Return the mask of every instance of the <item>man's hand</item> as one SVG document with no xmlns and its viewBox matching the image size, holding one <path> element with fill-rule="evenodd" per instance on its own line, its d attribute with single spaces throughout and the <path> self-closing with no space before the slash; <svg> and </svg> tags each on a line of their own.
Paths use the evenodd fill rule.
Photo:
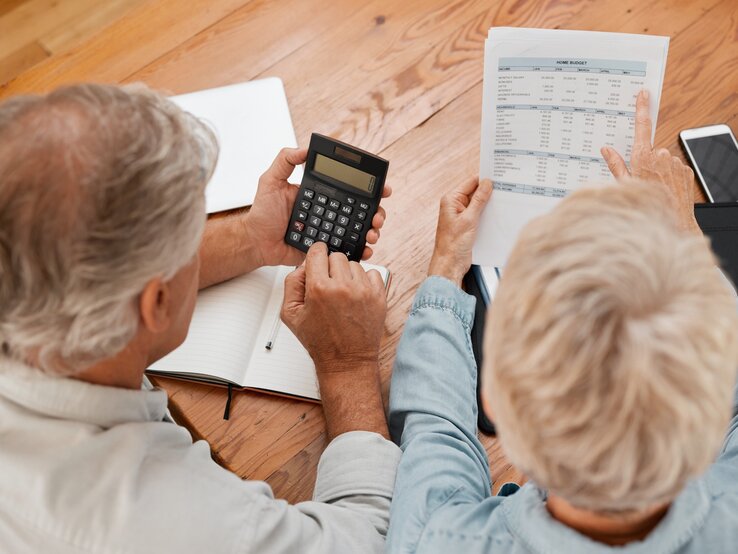
<svg viewBox="0 0 738 554">
<path fill-rule="evenodd" d="M 630 171 L 621 155 L 612 148 L 607 146 L 602 148 L 601 152 L 612 174 L 618 179 L 631 176 L 646 181 L 665 185 L 673 199 L 673 206 L 677 213 L 680 226 L 683 230 L 701 233 L 694 217 L 694 197 L 695 185 L 693 171 L 677 157 L 673 157 L 667 149 L 654 149 L 651 142 L 652 123 L 649 112 L 649 96 L 647 91 L 642 90 L 636 100 L 635 134 L 631 157 Z"/>
<path fill-rule="evenodd" d="M 367 272 L 356 262 L 349 262 L 343 253 L 333 253 L 329 255 L 325 244 L 317 242 L 309 249 L 304 265 L 299 267 L 286 278 L 284 300 L 281 313 L 282 319 L 307 350 L 315 363 L 328 430 L 330 438 L 352 430 L 373 431 L 389 437 L 382 403 L 378 369 L 378 357 L 386 311 L 386 299 L 384 283 L 379 273 L 374 270 Z"/>
<path fill-rule="evenodd" d="M 245 218 L 246 231 L 251 237 L 251 241 L 258 247 L 261 265 L 299 265 L 305 257 L 304 253 L 285 243 L 284 240 L 293 206 L 296 199 L 299 187 L 289 183 L 288 179 L 297 165 L 303 164 L 306 160 L 307 150 L 285 148 L 278 155 L 269 169 L 261 176 L 255 198 L 251 209 Z M 367 234 L 367 244 L 376 244 L 387 214 L 381 205 L 372 220 L 372 227 Z M 373 254 L 372 247 L 366 246 L 361 259 L 367 259 Z M 390 186 L 384 186 L 383 198 L 389 197 L 392 193 Z"/>
<path fill-rule="evenodd" d="M 463 278 L 471 264 L 472 249 L 476 237 L 481 215 L 492 194 L 492 182 L 488 180 L 479 181 L 475 178 L 445 194 L 441 200 L 434 249 L 428 274 L 443 276 L 460 286 Z"/>
</svg>

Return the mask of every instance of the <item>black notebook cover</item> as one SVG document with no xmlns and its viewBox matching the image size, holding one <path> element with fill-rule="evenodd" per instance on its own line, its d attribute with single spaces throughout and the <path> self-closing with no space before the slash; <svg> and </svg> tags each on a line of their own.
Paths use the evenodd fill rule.
<svg viewBox="0 0 738 554">
<path fill-rule="evenodd" d="M 709 237 L 713 251 L 718 258 L 722 268 L 733 284 L 738 283 L 738 203 L 730 202 L 730 203 L 696 204 L 694 210 L 696 220 L 705 235 Z"/>
</svg>

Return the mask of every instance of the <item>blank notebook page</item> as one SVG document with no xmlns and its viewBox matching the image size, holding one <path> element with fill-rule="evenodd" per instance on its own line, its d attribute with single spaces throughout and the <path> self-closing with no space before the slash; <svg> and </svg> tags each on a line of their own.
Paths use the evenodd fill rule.
<svg viewBox="0 0 738 554">
<path fill-rule="evenodd" d="M 285 324 L 281 322 L 272 350 L 267 350 L 265 346 L 271 335 L 275 319 L 279 316 L 284 294 L 284 279 L 292 269 L 284 266 L 279 268 L 274 287 L 265 311 L 266 322 L 259 333 L 246 376 L 246 386 L 280 392 L 313 399 L 320 399 L 318 384 L 314 363 L 305 349 Z M 377 269 L 386 284 L 389 278 L 389 271 L 384 267 L 363 263 L 364 270 Z"/>
<path fill-rule="evenodd" d="M 248 274 L 199 292 L 192 320 L 186 340 L 181 346 L 151 366 L 152 370 L 219 377 L 239 385 L 243 385 L 245 372 L 256 343 L 256 339 L 265 316 L 266 305 L 271 295 L 278 269 L 274 267 L 264 267 Z"/>
<path fill-rule="evenodd" d="M 284 323 L 280 322 L 278 332 L 272 350 L 267 350 L 265 346 L 273 330 L 273 324 L 280 312 L 284 294 L 284 279 L 293 268 L 281 266 L 277 275 L 276 281 L 265 310 L 265 321 L 258 336 L 249 365 L 245 381 L 246 386 L 274 391 L 314 399 L 320 398 L 314 365 L 308 353 L 295 336 Z"/>
</svg>

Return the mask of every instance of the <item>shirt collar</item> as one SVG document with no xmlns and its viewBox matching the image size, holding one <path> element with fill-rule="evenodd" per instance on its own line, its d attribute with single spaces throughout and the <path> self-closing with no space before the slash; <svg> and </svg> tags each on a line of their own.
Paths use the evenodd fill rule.
<svg viewBox="0 0 738 554">
<path fill-rule="evenodd" d="M 705 523 L 710 507 L 710 496 L 702 479 L 688 484 L 682 492 L 672 503 L 666 515 L 644 540 L 633 542 L 621 547 L 615 547 L 596 542 L 568 527 L 552 517 L 545 506 L 546 492 L 529 482 L 500 506 L 511 532 L 534 553 L 546 553 L 551 551 L 551 545 L 556 545 L 557 551 L 575 554 L 581 553 L 600 554 L 612 553 L 616 548 L 618 552 L 632 554 L 663 554 L 676 552 L 688 542 Z"/>
<path fill-rule="evenodd" d="M 154 421 L 161 421 L 165 416 L 167 405 L 167 396 L 163 390 L 134 390 L 93 384 L 70 378 L 51 375 L 21 363 L 5 358 L 0 358 L 0 396 L 31 411 L 50 417 L 90 423 L 105 428 L 109 428 L 122 423 Z"/>
</svg>

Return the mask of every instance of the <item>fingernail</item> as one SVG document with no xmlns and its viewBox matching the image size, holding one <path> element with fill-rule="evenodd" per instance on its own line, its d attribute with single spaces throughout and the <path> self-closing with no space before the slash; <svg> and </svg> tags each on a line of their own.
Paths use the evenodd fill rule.
<svg viewBox="0 0 738 554">
<path fill-rule="evenodd" d="M 644 99 L 647 100 L 649 99 L 649 91 L 646 89 L 644 89 L 641 91 Z"/>
</svg>

